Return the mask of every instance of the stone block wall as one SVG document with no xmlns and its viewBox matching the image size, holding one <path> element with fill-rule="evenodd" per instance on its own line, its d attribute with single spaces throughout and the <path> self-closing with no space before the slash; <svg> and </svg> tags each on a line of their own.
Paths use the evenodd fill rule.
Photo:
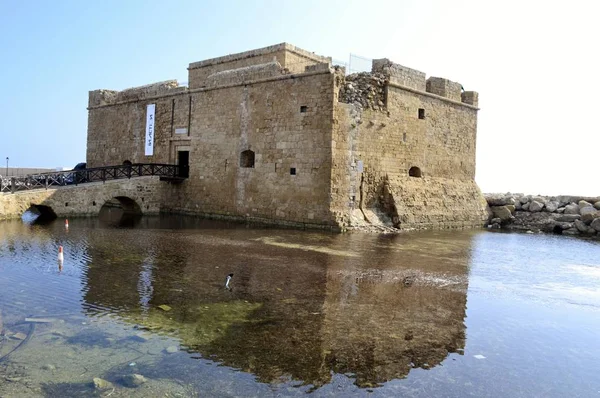
<svg viewBox="0 0 600 398">
<path fill-rule="evenodd" d="M 430 90 L 438 90 L 436 94 L 418 90 L 413 87 L 402 86 L 393 75 L 404 71 L 403 67 L 376 60 L 372 63 L 378 72 L 347 77 L 341 84 L 334 112 L 332 190 L 332 208 L 342 224 L 351 223 L 353 210 L 361 208 L 367 219 L 366 209 L 384 208 L 390 219 L 396 217 L 394 224 L 410 227 L 482 226 L 487 216 L 481 195 L 474 181 L 476 148 L 477 108 L 460 102 L 460 84 L 437 78 L 429 79 Z M 385 86 L 384 107 L 374 105 L 382 81 Z M 385 195 L 391 195 L 397 203 L 400 213 L 386 205 Z M 372 88 L 366 87 L 361 82 L 371 82 Z M 380 75 L 388 76 L 387 80 L 380 79 Z M 357 87 L 347 87 L 359 83 Z"/>
<path fill-rule="evenodd" d="M 331 74 L 329 70 L 320 73 L 236 86 L 192 93 L 192 114 L 190 136 L 190 178 L 182 184 L 172 188 L 173 199 L 166 201 L 171 211 L 195 214 L 209 214 L 261 220 L 276 219 L 297 223 L 334 225 L 329 209 L 331 146 L 331 116 L 333 109 L 333 86 Z M 241 152 L 254 151 L 255 160 L 254 167 L 240 167 Z"/>
<path fill-rule="evenodd" d="M 321 63 L 331 64 L 331 58 L 319 56 L 286 43 L 282 43 L 276 45 L 254 50 L 196 62 L 189 64 L 189 85 L 190 89 L 206 87 L 208 77 L 216 73 L 231 70 L 249 67 L 263 64 L 276 63 L 287 69 L 290 73 L 300 73 L 304 72 L 307 66 Z"/>
<path fill-rule="evenodd" d="M 449 80 L 444 78 L 434 77 L 430 77 L 426 83 L 426 91 L 430 93 L 435 94 L 461 103 L 461 89 L 462 87 L 460 83 L 453 82 Z"/>
<path fill-rule="evenodd" d="M 390 81 L 399 85 L 421 91 L 426 91 L 426 73 L 413 69 L 394 63 L 385 57 L 384 59 L 376 59 L 372 61 L 372 73 L 380 73 L 389 76 Z"/>
</svg>

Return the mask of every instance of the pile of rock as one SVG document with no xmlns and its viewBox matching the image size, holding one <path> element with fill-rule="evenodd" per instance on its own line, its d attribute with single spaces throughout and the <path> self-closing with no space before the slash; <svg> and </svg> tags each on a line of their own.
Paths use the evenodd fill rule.
<svg viewBox="0 0 600 398">
<path fill-rule="evenodd" d="M 574 235 L 600 236 L 600 197 L 594 198 L 561 196 L 551 197 L 511 194 L 491 194 L 485 196 L 490 208 L 490 215 L 488 228 L 501 228 L 517 230 L 529 230 Z"/>
<path fill-rule="evenodd" d="M 340 90 L 339 97 L 339 101 L 345 103 L 353 104 L 363 109 L 369 109 L 383 111 L 385 110 L 385 86 L 387 82 L 387 77 L 381 73 L 372 73 L 362 72 L 346 76 L 345 81 Z"/>
</svg>

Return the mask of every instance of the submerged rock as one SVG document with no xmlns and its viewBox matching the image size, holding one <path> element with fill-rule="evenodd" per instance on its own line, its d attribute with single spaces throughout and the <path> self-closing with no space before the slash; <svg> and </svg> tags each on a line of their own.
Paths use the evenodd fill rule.
<svg viewBox="0 0 600 398">
<path fill-rule="evenodd" d="M 95 377 L 97 378 L 93 378 L 93 382 L 94 386 L 95 389 L 101 391 L 111 389 L 114 387 L 112 383 L 103 379 L 99 378 Z"/>
<path fill-rule="evenodd" d="M 127 375 L 122 378 L 122 384 L 125 386 L 132 388 L 138 387 L 143 384 L 147 382 L 147 379 L 143 376 L 139 374 L 129 374 L 131 375 Z"/>
</svg>

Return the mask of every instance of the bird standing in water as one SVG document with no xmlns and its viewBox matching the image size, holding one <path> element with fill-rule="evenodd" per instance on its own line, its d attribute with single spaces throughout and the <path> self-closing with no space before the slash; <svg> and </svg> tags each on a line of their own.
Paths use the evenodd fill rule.
<svg viewBox="0 0 600 398">
<path fill-rule="evenodd" d="M 230 289 L 229 285 L 232 278 L 234 274 L 233 273 L 229 273 L 231 274 L 228 274 L 226 279 L 225 288 Z"/>
</svg>

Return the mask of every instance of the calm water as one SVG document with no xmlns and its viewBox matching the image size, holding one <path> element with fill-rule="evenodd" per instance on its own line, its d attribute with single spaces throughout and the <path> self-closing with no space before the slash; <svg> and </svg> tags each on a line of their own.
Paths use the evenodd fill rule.
<svg viewBox="0 0 600 398">
<path fill-rule="evenodd" d="M 43 227 L 15 222 L 0 222 L 0 396 L 249 396 L 264 397 L 289 396 L 600 397 L 600 243 L 559 236 L 495 233 L 484 231 L 407 233 L 395 236 L 326 233 L 257 228 L 184 218 L 144 218 L 121 228 L 93 219 L 73 219 L 67 232 L 61 219 Z M 93 389 L 94 376 L 114 383 L 102 392 Z M 147 380 L 138 387 L 126 386 L 131 374 L 142 374 Z M 65 260 L 60 270 L 56 258 L 59 245 L 64 246 Z M 234 273 L 229 290 L 224 287 L 227 274 Z"/>
</svg>

